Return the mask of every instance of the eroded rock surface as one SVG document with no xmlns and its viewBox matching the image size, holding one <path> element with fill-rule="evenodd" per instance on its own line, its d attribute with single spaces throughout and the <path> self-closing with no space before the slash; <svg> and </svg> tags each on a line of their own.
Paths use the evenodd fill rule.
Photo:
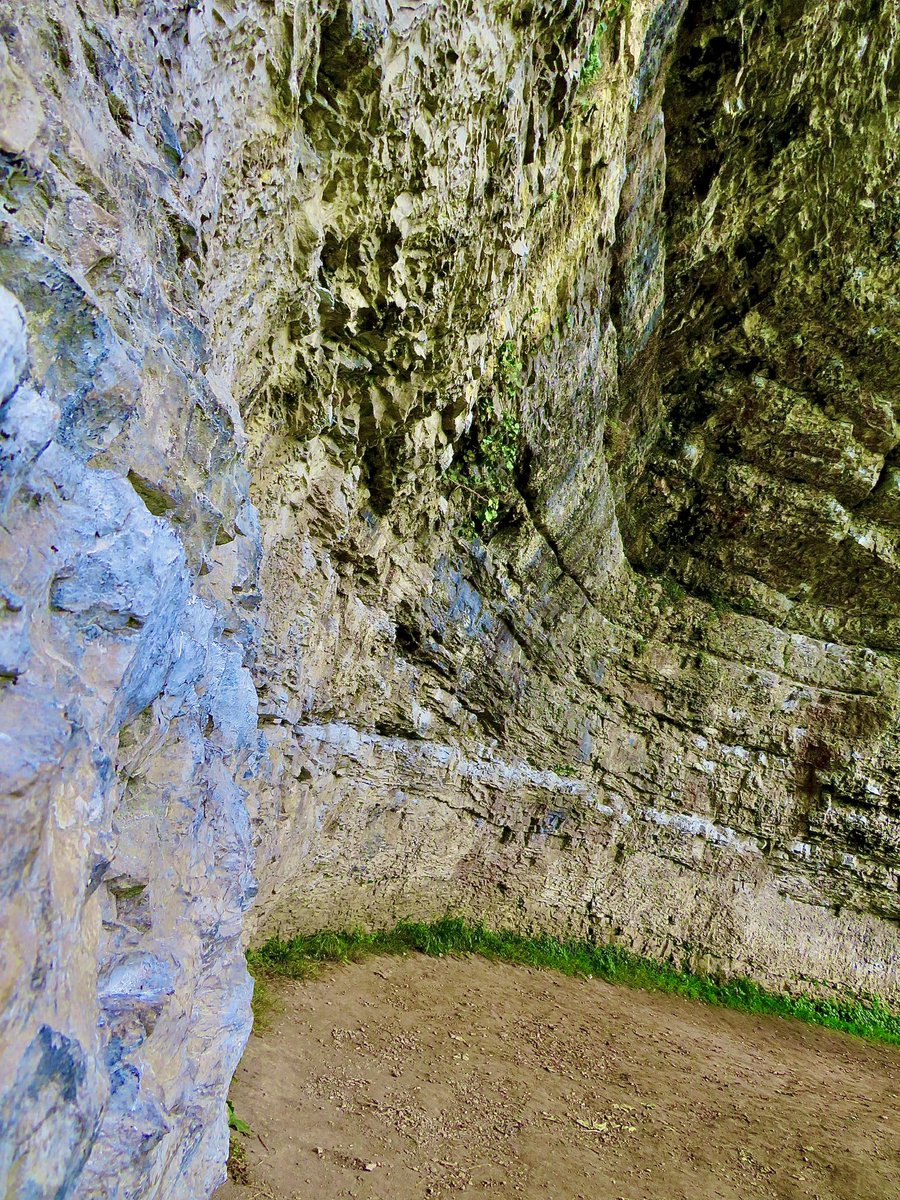
<svg viewBox="0 0 900 1200">
<path fill-rule="evenodd" d="M 255 690 L 248 668 L 257 639 L 258 526 L 249 498 L 240 420 L 230 394 L 211 374 L 196 283 L 199 225 L 178 193 L 166 93 L 180 85 L 163 68 L 165 38 L 148 10 L 117 23 L 100 5 L 80 18 L 74 6 L 3 10 L 0 127 L 3 213 L 0 248 L 2 518 L 0 649 L 3 810 L 0 1078 L 0 1192 L 8 1197 L 191 1197 L 208 1194 L 221 1177 L 226 1147 L 225 1092 L 248 1032 L 250 987 L 241 947 L 242 916 L 255 890 L 244 778 L 259 756 Z"/>
<path fill-rule="evenodd" d="M 0 1178 L 10 1196 L 206 1196 L 223 1173 L 225 1089 L 249 1027 L 241 935 L 460 912 L 521 927 L 580 934 L 775 985 L 900 996 L 897 591 L 898 16 L 888 0 L 631 0 L 296 0 L 28 4 L 0 3 L 0 587 L 0 689 L 4 807 Z"/>
<path fill-rule="evenodd" d="M 324 314 L 286 329 L 276 347 L 277 373 L 248 414 L 251 456 L 265 539 L 266 648 L 257 680 L 282 808 L 263 855 L 264 890 L 256 916 L 267 930 L 458 909 L 500 920 L 588 934 L 766 979 L 897 992 L 897 660 L 876 627 L 895 601 L 887 564 L 864 576 L 868 642 L 849 603 L 863 549 L 849 528 L 825 543 L 816 532 L 842 468 L 853 495 L 879 497 L 894 435 L 896 333 L 892 259 L 880 258 L 867 301 L 837 287 L 847 244 L 828 233 L 844 204 L 860 214 L 845 236 L 871 256 L 864 232 L 874 210 L 888 223 L 897 109 L 874 94 L 896 57 L 895 18 L 888 8 L 830 10 L 809 3 L 786 42 L 787 10 L 709 5 L 670 4 L 634 6 L 595 42 L 596 75 L 585 52 L 597 15 L 568 10 L 517 41 L 515 20 L 481 69 L 512 81 L 467 101 L 464 131 L 456 135 L 446 79 L 467 43 L 455 10 L 448 33 L 442 5 L 379 43 L 376 75 L 331 73 L 305 121 L 318 131 L 319 176 L 310 180 L 307 210 L 326 214 L 316 278 Z M 839 356 L 837 341 L 867 338 L 879 305 L 877 349 L 864 364 L 883 391 L 858 408 L 859 431 L 880 412 L 880 450 L 866 450 L 824 396 L 784 400 L 797 336 Z M 738 253 L 764 216 L 784 231 L 771 237 L 786 275 Z M 308 410 L 322 354 L 334 373 L 326 427 L 311 431 Z M 865 125 L 852 160 L 821 151 L 835 128 Z M 738 523 L 715 489 L 744 504 L 731 479 L 766 473 Z M 730 347 L 778 313 L 781 324 L 741 357 Z M 361 161 L 347 153 L 374 112 L 379 138 Z M 453 210 L 452 241 L 443 232 L 461 162 L 471 189 Z M 887 563 L 894 534 L 884 520 L 866 553 Z M 798 89 L 822 112 L 814 123 L 790 116 Z M 779 480 L 819 463 L 822 477 L 801 487 Z M 677 122 L 667 165 L 664 84 Z M 773 395 L 766 413 L 744 401 L 748 387 Z M 811 555 L 807 592 L 794 596 L 794 577 Z M 794 164 L 791 188 L 769 197 L 787 162 Z M 826 591 L 840 561 L 847 567 L 841 594 Z M 705 412 L 741 380 L 730 408 Z M 851 192 L 866 163 L 867 195 Z"/>
</svg>

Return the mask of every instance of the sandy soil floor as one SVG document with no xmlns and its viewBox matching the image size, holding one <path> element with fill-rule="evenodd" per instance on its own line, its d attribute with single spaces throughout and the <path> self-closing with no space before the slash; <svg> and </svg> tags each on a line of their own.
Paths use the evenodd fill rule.
<svg viewBox="0 0 900 1200">
<path fill-rule="evenodd" d="M 252 1136 L 242 1138 L 250 1182 L 225 1184 L 215 1200 L 427 1200 L 463 1196 L 521 1197 L 541 1200 L 900 1200 L 900 1052 L 791 1021 L 750 1017 L 672 998 L 478 960 L 435 960 L 413 955 L 336 968 L 315 983 L 285 983 L 268 1030 L 252 1037 L 231 1092 L 237 1115 L 251 1126 Z"/>
</svg>

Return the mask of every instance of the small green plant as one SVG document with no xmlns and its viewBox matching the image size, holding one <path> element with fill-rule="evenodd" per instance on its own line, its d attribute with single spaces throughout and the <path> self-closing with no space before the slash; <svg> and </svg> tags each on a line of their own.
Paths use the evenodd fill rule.
<svg viewBox="0 0 900 1200">
<path fill-rule="evenodd" d="M 600 56 L 599 46 L 603 35 L 606 31 L 606 24 L 601 20 L 590 43 L 587 55 L 581 69 L 579 80 L 579 85 L 582 90 L 588 88 L 597 80 L 602 70 L 602 62 Z"/>
<path fill-rule="evenodd" d="M 513 399 L 522 386 L 523 363 L 517 352 L 514 341 L 506 340 L 501 346 L 497 354 L 498 373 L 500 377 L 502 387 L 508 399 Z"/>
<path fill-rule="evenodd" d="M 799 996 L 773 993 L 744 978 L 719 979 L 639 956 L 617 946 L 521 934 L 507 929 L 491 930 L 480 923 L 470 924 L 461 918 L 449 917 L 431 924 L 405 923 L 375 933 L 358 930 L 306 934 L 287 941 L 272 939 L 247 956 L 253 973 L 304 979 L 312 978 L 325 963 L 358 961 L 369 955 L 407 954 L 414 951 L 437 957 L 476 954 L 488 959 L 557 970 L 571 976 L 603 979 L 611 983 L 667 993 L 754 1014 L 793 1018 L 893 1045 L 900 1045 L 900 1014 L 876 998 Z"/>
<path fill-rule="evenodd" d="M 232 1102 L 228 1099 L 227 1104 L 229 1129 L 244 1135 L 250 1135 L 252 1131 L 247 1123 L 237 1117 Z"/>
<path fill-rule="evenodd" d="M 514 490 L 520 428 L 520 424 L 512 410 L 523 382 L 523 365 L 513 342 L 505 341 L 498 350 L 496 372 L 498 405 L 485 393 L 479 396 L 471 430 L 463 449 L 447 472 L 447 477 L 469 502 L 470 520 L 462 523 L 462 531 L 467 538 L 482 533 L 497 521 L 505 500 Z"/>
<path fill-rule="evenodd" d="M 630 0 L 611 0 L 605 9 L 597 25 L 579 76 L 579 91 L 586 91 L 597 81 L 603 70 L 601 54 L 601 46 L 605 36 L 618 20 L 626 16 L 630 10 Z"/>
</svg>

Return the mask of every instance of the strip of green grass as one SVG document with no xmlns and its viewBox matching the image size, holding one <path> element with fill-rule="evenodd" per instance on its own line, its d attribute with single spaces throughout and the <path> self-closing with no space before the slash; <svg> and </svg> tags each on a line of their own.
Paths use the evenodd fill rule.
<svg viewBox="0 0 900 1200">
<path fill-rule="evenodd" d="M 316 977 L 324 963 L 357 961 L 369 955 L 403 954 L 414 951 L 433 956 L 476 954 L 492 960 L 558 970 L 568 975 L 601 979 L 613 983 L 672 994 L 749 1013 L 790 1017 L 889 1044 L 900 1045 L 900 1015 L 876 999 L 825 999 L 808 996 L 793 997 L 773 993 L 748 980 L 738 978 L 722 982 L 637 956 L 616 946 L 600 946 L 582 941 L 563 941 L 550 937 L 531 937 L 503 929 L 495 931 L 454 917 L 429 924 L 401 923 L 392 929 L 376 932 L 357 931 L 308 933 L 285 942 L 274 938 L 248 954 L 248 964 L 265 996 L 265 976 L 284 976 L 300 980 Z"/>
</svg>

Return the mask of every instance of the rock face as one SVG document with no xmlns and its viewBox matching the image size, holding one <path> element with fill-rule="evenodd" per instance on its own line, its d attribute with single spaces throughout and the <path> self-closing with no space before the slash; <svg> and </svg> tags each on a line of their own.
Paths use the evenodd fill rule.
<svg viewBox="0 0 900 1200">
<path fill-rule="evenodd" d="M 98 6 L 81 20 L 74 5 L 37 16 L 31 4 L 2 22 L 0 294 L 0 512 L 0 723 L 3 805 L 0 1078 L 0 1194 L 11 1197 L 192 1197 L 208 1194 L 220 1178 L 227 1141 L 224 1094 L 248 1033 L 250 988 L 241 948 L 242 916 L 255 890 L 244 778 L 258 760 L 257 701 L 249 665 L 257 640 L 258 524 L 249 499 L 240 419 L 229 393 L 210 370 L 197 281 L 198 228 L 177 191 L 176 134 L 166 111 L 166 90 L 179 84 L 163 67 L 164 37 L 148 12 L 117 26 Z"/>
<path fill-rule="evenodd" d="M 0 655 L 0 765 L 4 780 L 0 1181 L 10 1197 L 205 1197 L 223 1174 L 226 1087 L 249 1028 L 243 935 L 459 912 L 525 928 L 579 934 L 776 986 L 900 996 L 900 790 L 898 346 L 900 17 L 888 0 L 603 0 L 201 0 L 190 4 L 8 1 L 0 5 Z"/>
</svg>

